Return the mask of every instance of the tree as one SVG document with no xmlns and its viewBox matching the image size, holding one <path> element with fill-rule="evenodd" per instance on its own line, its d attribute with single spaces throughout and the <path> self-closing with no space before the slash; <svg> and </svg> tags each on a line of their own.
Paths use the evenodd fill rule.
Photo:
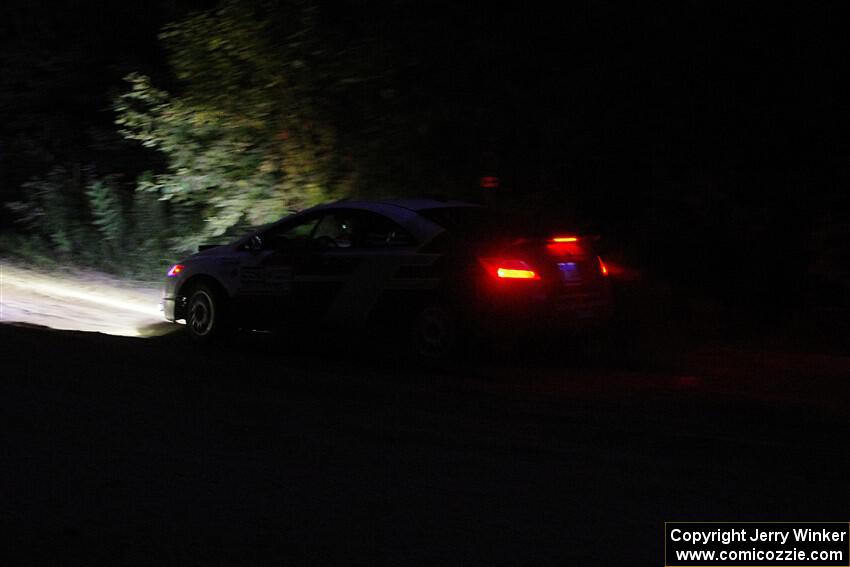
<svg viewBox="0 0 850 567">
<path fill-rule="evenodd" d="M 212 10 L 199 12 L 165 28 L 160 37 L 168 48 L 170 65 L 178 82 L 178 95 L 156 87 L 146 75 L 134 74 L 126 77 L 131 89 L 116 100 L 117 120 L 125 136 L 165 154 L 169 169 L 141 183 L 139 190 L 156 192 L 175 206 L 192 209 L 203 218 L 204 227 L 198 239 L 212 238 L 243 224 L 259 224 L 276 219 L 290 209 L 299 208 L 346 193 L 354 178 L 353 168 L 344 160 L 331 114 L 332 96 L 341 86 L 358 81 L 353 69 L 343 64 L 342 55 L 323 46 L 316 24 L 316 7 L 304 1 L 285 6 L 267 1 L 243 2 L 227 0 Z"/>
</svg>

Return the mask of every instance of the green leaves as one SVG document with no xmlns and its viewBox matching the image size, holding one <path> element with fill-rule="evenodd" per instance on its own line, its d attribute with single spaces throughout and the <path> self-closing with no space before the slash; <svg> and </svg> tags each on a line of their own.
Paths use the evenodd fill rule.
<svg viewBox="0 0 850 567">
<path fill-rule="evenodd" d="M 120 249 L 127 231 L 126 218 L 117 189 L 112 186 L 107 182 L 102 180 L 95 180 L 88 184 L 86 191 L 92 216 L 92 224 L 96 226 L 100 235 L 109 246 Z"/>
<path fill-rule="evenodd" d="M 226 1 L 214 10 L 196 13 L 180 22 L 167 26 L 161 35 L 169 52 L 172 69 L 180 82 L 180 94 L 170 94 L 154 86 L 148 77 L 136 73 L 126 77 L 130 89 L 115 102 L 121 134 L 166 154 L 168 170 L 140 184 L 140 189 L 196 209 L 204 223 L 202 239 L 220 235 L 240 223 L 260 224 L 274 220 L 287 210 L 301 208 L 344 194 L 352 184 L 353 172 L 340 158 L 339 136 L 327 109 L 327 78 L 340 69 L 324 58 L 314 25 L 314 9 L 303 2 L 286 9 L 275 3 Z"/>
<path fill-rule="evenodd" d="M 22 230 L 16 236 L 2 239 L 0 246 L 5 254 L 43 263 L 46 259 L 104 270 L 111 273 L 159 279 L 166 264 L 187 251 L 186 243 L 173 230 L 174 221 L 179 221 L 183 227 L 193 228 L 179 207 L 168 207 L 155 193 L 134 191 L 114 176 L 96 177 L 92 168 L 71 167 L 56 167 L 43 176 L 32 179 L 25 184 L 25 199 L 7 204 Z"/>
</svg>

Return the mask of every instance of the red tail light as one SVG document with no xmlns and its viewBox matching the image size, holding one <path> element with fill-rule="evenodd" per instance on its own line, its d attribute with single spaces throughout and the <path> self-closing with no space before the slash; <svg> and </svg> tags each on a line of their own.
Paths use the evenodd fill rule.
<svg viewBox="0 0 850 567">
<path fill-rule="evenodd" d="M 499 267 L 497 270 L 497 277 L 501 278 L 516 279 L 539 279 L 539 276 L 532 270 L 507 268 Z"/>
<path fill-rule="evenodd" d="M 557 243 L 574 243 L 578 241 L 578 238 L 574 236 L 558 236 L 550 239 L 550 242 Z"/>
<path fill-rule="evenodd" d="M 515 259 L 489 258 L 481 258 L 480 262 L 487 272 L 496 278 L 505 279 L 539 280 L 540 276 L 524 261 Z"/>
<path fill-rule="evenodd" d="M 174 277 L 178 275 L 183 271 L 184 267 L 183 265 L 179 264 L 175 264 L 168 270 L 167 275 L 169 277 Z"/>
<path fill-rule="evenodd" d="M 609 271 L 606 265 L 601 258 L 601 257 L 598 256 L 599 268 L 602 275 L 607 277 L 609 275 Z"/>
</svg>

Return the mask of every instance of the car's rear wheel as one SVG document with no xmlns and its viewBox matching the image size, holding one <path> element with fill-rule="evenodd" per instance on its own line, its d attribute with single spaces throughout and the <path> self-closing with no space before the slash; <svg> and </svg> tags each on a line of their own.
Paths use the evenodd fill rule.
<svg viewBox="0 0 850 567">
<path fill-rule="evenodd" d="M 200 343 L 210 343 L 221 339 L 229 335 L 232 329 L 227 311 L 226 300 L 222 294 L 212 286 L 205 284 L 200 284 L 191 290 L 187 304 L 186 317 L 187 330 L 191 338 Z"/>
<path fill-rule="evenodd" d="M 431 363 L 443 363 L 450 359 L 457 351 L 459 334 L 458 329 L 458 321 L 453 311 L 440 304 L 432 304 L 423 308 L 418 314 L 414 322 L 411 343 L 413 355 L 422 362 Z"/>
</svg>

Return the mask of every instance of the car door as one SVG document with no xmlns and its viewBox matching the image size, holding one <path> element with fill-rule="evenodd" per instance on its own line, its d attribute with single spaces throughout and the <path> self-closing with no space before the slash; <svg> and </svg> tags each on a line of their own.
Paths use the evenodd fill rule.
<svg viewBox="0 0 850 567">
<path fill-rule="evenodd" d="M 295 275 L 299 267 L 311 253 L 311 238 L 321 214 L 309 214 L 281 224 L 259 233 L 245 245 L 239 267 L 236 298 L 243 318 L 268 324 L 275 324 L 282 321 L 291 321 L 293 312 L 297 312 L 295 296 Z"/>
<path fill-rule="evenodd" d="M 403 259 L 415 245 L 413 238 L 392 220 L 375 212 L 359 209 L 339 209 L 321 221 L 313 236 L 321 251 L 313 268 L 316 279 L 324 282 L 322 289 L 313 298 L 321 307 L 323 327 L 338 329 L 353 329 L 363 326 L 386 290 L 389 282 L 396 274 Z"/>
</svg>

